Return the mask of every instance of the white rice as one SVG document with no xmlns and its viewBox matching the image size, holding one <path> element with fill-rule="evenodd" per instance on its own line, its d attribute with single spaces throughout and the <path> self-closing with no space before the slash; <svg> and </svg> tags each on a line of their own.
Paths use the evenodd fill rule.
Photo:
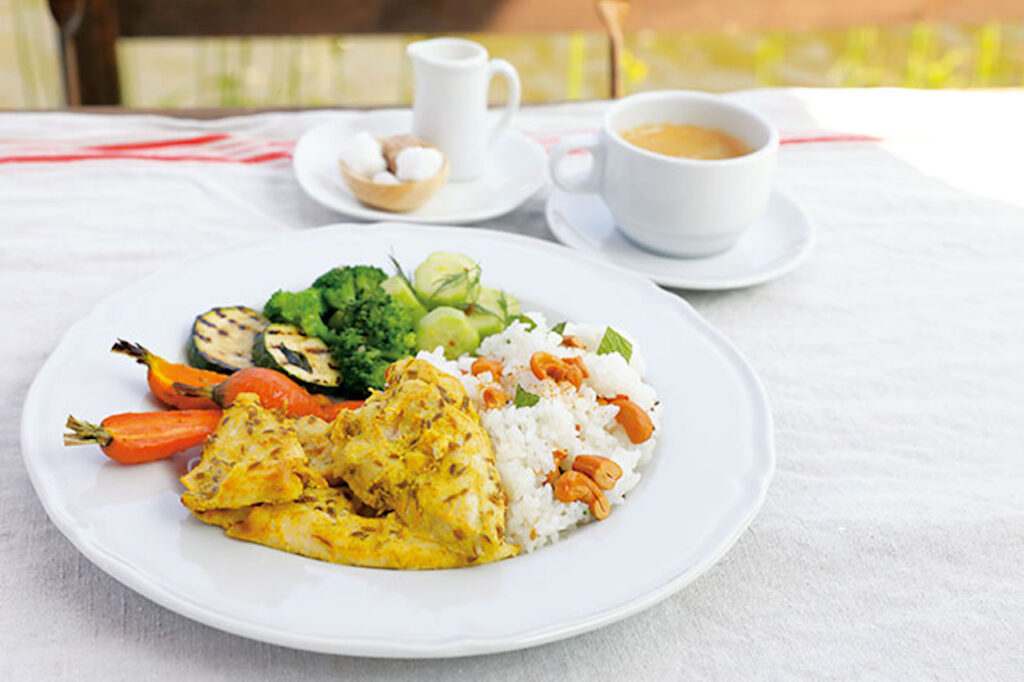
<svg viewBox="0 0 1024 682">
<path fill-rule="evenodd" d="M 569 454 L 568 464 L 580 454 L 599 455 L 614 460 L 624 472 L 612 490 L 604 492 L 614 511 L 641 479 L 640 470 L 653 454 L 658 434 L 660 410 L 655 390 L 643 381 L 644 361 L 634 342 L 629 363 L 619 353 L 596 354 L 607 326 L 567 323 L 563 333 L 581 339 L 585 349 L 561 347 L 562 335 L 551 331 L 542 314 L 532 312 L 527 315 L 538 324 L 532 332 L 521 322 L 514 323 L 501 333 L 484 339 L 477 352 L 478 356 L 496 359 L 504 365 L 500 385 L 510 400 L 502 409 L 483 410 L 480 389 L 495 382 L 489 372 L 474 377 L 469 371 L 476 356 L 464 355 L 456 361 L 446 360 L 441 349 L 420 353 L 418 357 L 461 379 L 468 394 L 480 412 L 483 425 L 490 437 L 502 483 L 508 497 L 506 537 L 527 552 L 559 539 L 564 532 L 592 519 L 586 504 L 580 502 L 564 503 L 554 499 L 552 486 L 545 482 L 546 473 L 554 469 L 553 451 L 560 449 Z M 578 392 L 570 383 L 536 379 L 530 368 L 530 357 L 539 350 L 560 357 L 581 356 L 589 373 Z M 611 398 L 621 393 L 647 411 L 656 429 L 653 436 L 641 444 L 632 444 L 615 419 L 619 407 L 599 404 L 596 397 Z M 512 402 L 517 386 L 540 397 L 536 405 L 516 408 Z M 632 342 L 626 330 L 614 329 Z"/>
</svg>

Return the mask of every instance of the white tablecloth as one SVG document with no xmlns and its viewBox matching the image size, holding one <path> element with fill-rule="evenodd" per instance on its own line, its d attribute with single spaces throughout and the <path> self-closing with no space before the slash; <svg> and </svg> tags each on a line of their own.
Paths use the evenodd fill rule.
<svg viewBox="0 0 1024 682">
<path fill-rule="evenodd" d="M 338 112 L 285 113 L 203 122 L 143 116 L 0 114 L 0 506 L 0 678 L 13 680 L 350 679 L 450 680 L 535 679 L 1024 679 L 1024 161 L 1024 91 L 963 92 L 764 90 L 732 95 L 772 117 L 784 134 L 777 185 L 807 208 L 820 229 L 816 251 L 797 271 L 766 285 L 742 291 L 683 295 L 743 350 L 766 384 L 777 423 L 778 470 L 761 515 L 725 559 L 684 591 L 642 614 L 578 638 L 520 652 L 448 661 L 383 661 L 310 654 L 246 640 L 194 623 L 137 596 L 86 561 L 49 522 L 27 478 L 18 446 L 21 403 L 33 376 L 65 330 L 103 297 L 178 259 L 283 232 L 343 220 L 304 197 L 293 179 L 286 151 L 300 132 Z M 527 109 L 517 124 L 546 143 L 561 132 L 597 127 L 603 103 Z M 539 199 L 488 226 L 548 238 Z"/>
</svg>

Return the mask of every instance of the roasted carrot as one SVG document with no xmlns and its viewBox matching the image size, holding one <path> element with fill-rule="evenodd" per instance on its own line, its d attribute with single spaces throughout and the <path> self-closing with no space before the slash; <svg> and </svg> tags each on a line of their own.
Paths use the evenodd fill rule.
<svg viewBox="0 0 1024 682">
<path fill-rule="evenodd" d="M 179 382 L 173 383 L 173 389 L 181 395 L 208 398 L 222 408 L 229 407 L 240 393 L 253 393 L 259 397 L 262 406 L 266 409 L 281 410 L 290 416 L 321 415 L 321 405 L 307 391 L 280 372 L 265 368 L 247 368 L 236 372 L 218 384 L 206 386 L 194 386 Z"/>
<path fill-rule="evenodd" d="M 66 423 L 69 433 L 64 433 L 64 445 L 69 446 L 96 443 L 109 458 L 124 464 L 133 464 L 158 460 L 202 444 L 218 425 L 221 415 L 221 409 L 206 410 L 183 410 L 140 413 L 128 413 L 109 416 L 98 425 L 69 416 Z"/>
<path fill-rule="evenodd" d="M 289 416 L 315 415 L 332 422 L 340 409 L 353 409 L 361 405 L 361 401 L 353 401 L 328 405 L 307 391 L 283 374 L 271 369 L 254 367 L 237 371 L 220 383 L 210 386 L 193 386 L 178 382 L 173 383 L 173 389 L 181 395 L 208 398 L 220 407 L 225 408 L 231 405 L 240 393 L 253 393 L 259 397 L 262 407 L 267 409 L 280 410 Z"/>
<path fill-rule="evenodd" d="M 218 407 L 210 398 L 181 395 L 174 391 L 173 384 L 178 382 L 194 386 L 210 386 L 221 382 L 228 378 L 226 374 L 194 368 L 187 365 L 172 363 L 152 353 L 141 345 L 118 339 L 111 349 L 112 352 L 128 355 L 148 368 L 147 381 L 153 395 L 161 402 L 169 406 L 184 409 L 214 409 Z"/>
</svg>

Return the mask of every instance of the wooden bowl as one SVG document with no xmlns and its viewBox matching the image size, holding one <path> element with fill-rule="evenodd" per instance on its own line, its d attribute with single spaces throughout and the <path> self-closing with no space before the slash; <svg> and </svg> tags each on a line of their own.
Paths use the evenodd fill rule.
<svg viewBox="0 0 1024 682">
<path fill-rule="evenodd" d="M 396 185 L 376 184 L 366 177 L 352 172 L 343 162 L 339 162 L 341 173 L 346 183 L 358 200 L 371 207 L 391 212 L 408 212 L 421 206 L 435 194 L 439 188 L 447 182 L 450 172 L 448 161 L 446 156 L 442 167 L 435 175 L 420 181 L 404 182 Z"/>
</svg>

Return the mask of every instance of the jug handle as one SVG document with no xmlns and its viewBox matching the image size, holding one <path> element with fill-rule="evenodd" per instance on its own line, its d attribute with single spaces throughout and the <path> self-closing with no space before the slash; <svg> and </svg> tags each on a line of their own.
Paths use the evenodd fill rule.
<svg viewBox="0 0 1024 682">
<path fill-rule="evenodd" d="M 490 134 L 488 145 L 492 147 L 500 135 L 508 126 L 519 108 L 521 97 L 521 83 L 517 71 L 508 61 L 501 59 L 493 59 L 488 64 L 488 73 L 487 78 L 488 84 L 496 76 L 501 76 L 506 80 L 508 87 L 508 97 L 502 117 L 494 127 Z"/>
</svg>

